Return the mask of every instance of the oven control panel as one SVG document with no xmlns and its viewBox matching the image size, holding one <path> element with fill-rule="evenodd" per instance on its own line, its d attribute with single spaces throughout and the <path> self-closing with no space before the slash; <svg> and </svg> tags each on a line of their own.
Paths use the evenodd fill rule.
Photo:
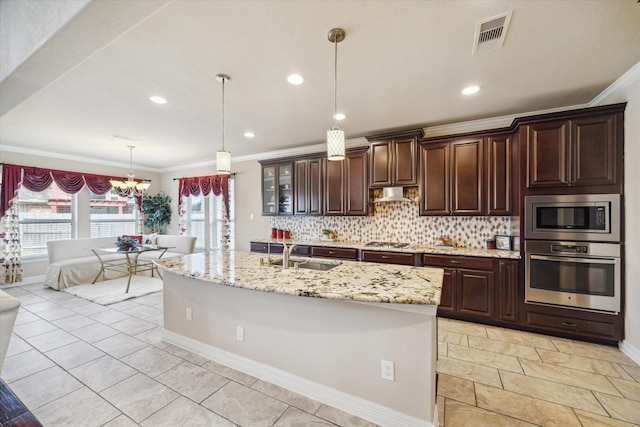
<svg viewBox="0 0 640 427">
<path fill-rule="evenodd" d="M 551 244 L 551 251 L 555 253 L 559 253 L 582 254 L 589 254 L 589 247 L 586 245 L 571 245 L 555 244 Z"/>
</svg>

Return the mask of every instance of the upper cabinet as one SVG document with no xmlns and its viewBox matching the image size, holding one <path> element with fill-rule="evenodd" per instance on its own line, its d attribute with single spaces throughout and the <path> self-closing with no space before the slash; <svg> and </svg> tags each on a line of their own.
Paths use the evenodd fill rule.
<svg viewBox="0 0 640 427">
<path fill-rule="evenodd" d="M 515 152 L 513 138 L 514 137 L 510 134 L 488 136 L 485 140 L 486 154 L 487 182 L 487 187 L 488 215 L 509 215 L 514 214 L 518 203 L 514 203 L 515 197 L 514 193 L 516 186 L 514 181 L 518 175 L 514 173 L 514 167 L 517 163 L 514 159 Z"/>
<path fill-rule="evenodd" d="M 370 142 L 369 165 L 369 188 L 377 188 L 391 186 L 416 186 L 418 181 L 418 167 L 417 140 L 424 135 L 422 128 L 402 132 L 369 136 L 367 138 Z"/>
<path fill-rule="evenodd" d="M 327 215 L 367 215 L 368 211 L 368 158 L 366 149 L 360 149 L 358 150 L 348 151 L 344 160 L 340 161 L 330 161 L 326 160 L 325 173 L 325 206 L 324 213 Z"/>
<path fill-rule="evenodd" d="M 295 186 L 294 209 L 295 215 L 322 215 L 324 198 L 323 189 L 323 173 L 322 169 L 323 163 L 323 158 L 318 158 L 297 160 L 294 164 L 295 176 Z"/>
<path fill-rule="evenodd" d="M 293 173 L 293 162 L 282 162 L 284 163 L 262 164 L 262 215 L 293 215 L 294 184 Z"/>
<path fill-rule="evenodd" d="M 612 106 L 600 107 L 563 113 L 562 115 L 552 115 L 526 122 L 520 129 L 520 137 L 526 145 L 522 148 L 526 151 L 526 188 L 531 192 L 539 188 L 547 190 L 554 188 L 559 191 L 567 191 L 567 187 L 595 187 L 584 191 L 601 191 L 619 192 L 621 180 L 623 110 L 624 103 Z"/>
<path fill-rule="evenodd" d="M 484 213 L 484 177 L 484 142 L 482 138 L 478 139 L 474 138 L 422 144 L 420 148 L 420 215 L 480 215 Z"/>
</svg>

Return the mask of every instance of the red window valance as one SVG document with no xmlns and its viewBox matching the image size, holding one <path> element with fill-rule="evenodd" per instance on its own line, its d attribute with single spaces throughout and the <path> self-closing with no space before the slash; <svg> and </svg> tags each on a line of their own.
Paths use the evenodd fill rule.
<svg viewBox="0 0 640 427">
<path fill-rule="evenodd" d="M 179 179 L 179 210 L 182 203 L 182 198 L 191 195 L 198 196 L 201 192 L 205 197 L 211 193 L 217 196 L 222 194 L 227 218 L 229 220 L 229 196 L 228 185 L 229 175 L 213 175 L 209 176 L 193 177 Z"/>
<path fill-rule="evenodd" d="M 117 177 L 75 172 L 7 164 L 2 164 L 2 186 L 0 194 L 1 202 L 1 217 L 9 209 L 11 200 L 16 197 L 20 181 L 27 190 L 39 192 L 43 191 L 49 187 L 54 181 L 60 189 L 68 194 L 76 194 L 86 185 L 89 190 L 96 194 L 104 194 L 110 191 L 112 187 L 109 181 L 111 179 L 122 179 Z M 124 197 L 128 196 L 127 192 L 116 188 L 116 193 Z M 136 197 L 136 201 L 139 205 L 140 201 Z"/>
</svg>

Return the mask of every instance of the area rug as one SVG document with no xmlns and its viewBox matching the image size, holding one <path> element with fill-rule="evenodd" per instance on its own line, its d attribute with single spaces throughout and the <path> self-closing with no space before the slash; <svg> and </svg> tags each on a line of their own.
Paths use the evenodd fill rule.
<svg viewBox="0 0 640 427">
<path fill-rule="evenodd" d="M 136 275 L 132 277 L 129 292 L 125 293 L 128 277 L 123 277 L 115 279 L 89 284 L 74 286 L 64 289 L 64 292 L 104 305 L 112 304 L 163 290 L 163 284 L 162 279 Z"/>
</svg>

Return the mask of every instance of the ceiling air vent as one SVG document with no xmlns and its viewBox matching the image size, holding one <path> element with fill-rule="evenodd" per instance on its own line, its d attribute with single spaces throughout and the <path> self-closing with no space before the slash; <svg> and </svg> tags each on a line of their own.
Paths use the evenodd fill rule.
<svg viewBox="0 0 640 427">
<path fill-rule="evenodd" d="M 511 17 L 512 11 L 476 23 L 474 42 L 472 53 L 475 53 L 497 47 L 502 47 L 507 31 Z"/>
</svg>

